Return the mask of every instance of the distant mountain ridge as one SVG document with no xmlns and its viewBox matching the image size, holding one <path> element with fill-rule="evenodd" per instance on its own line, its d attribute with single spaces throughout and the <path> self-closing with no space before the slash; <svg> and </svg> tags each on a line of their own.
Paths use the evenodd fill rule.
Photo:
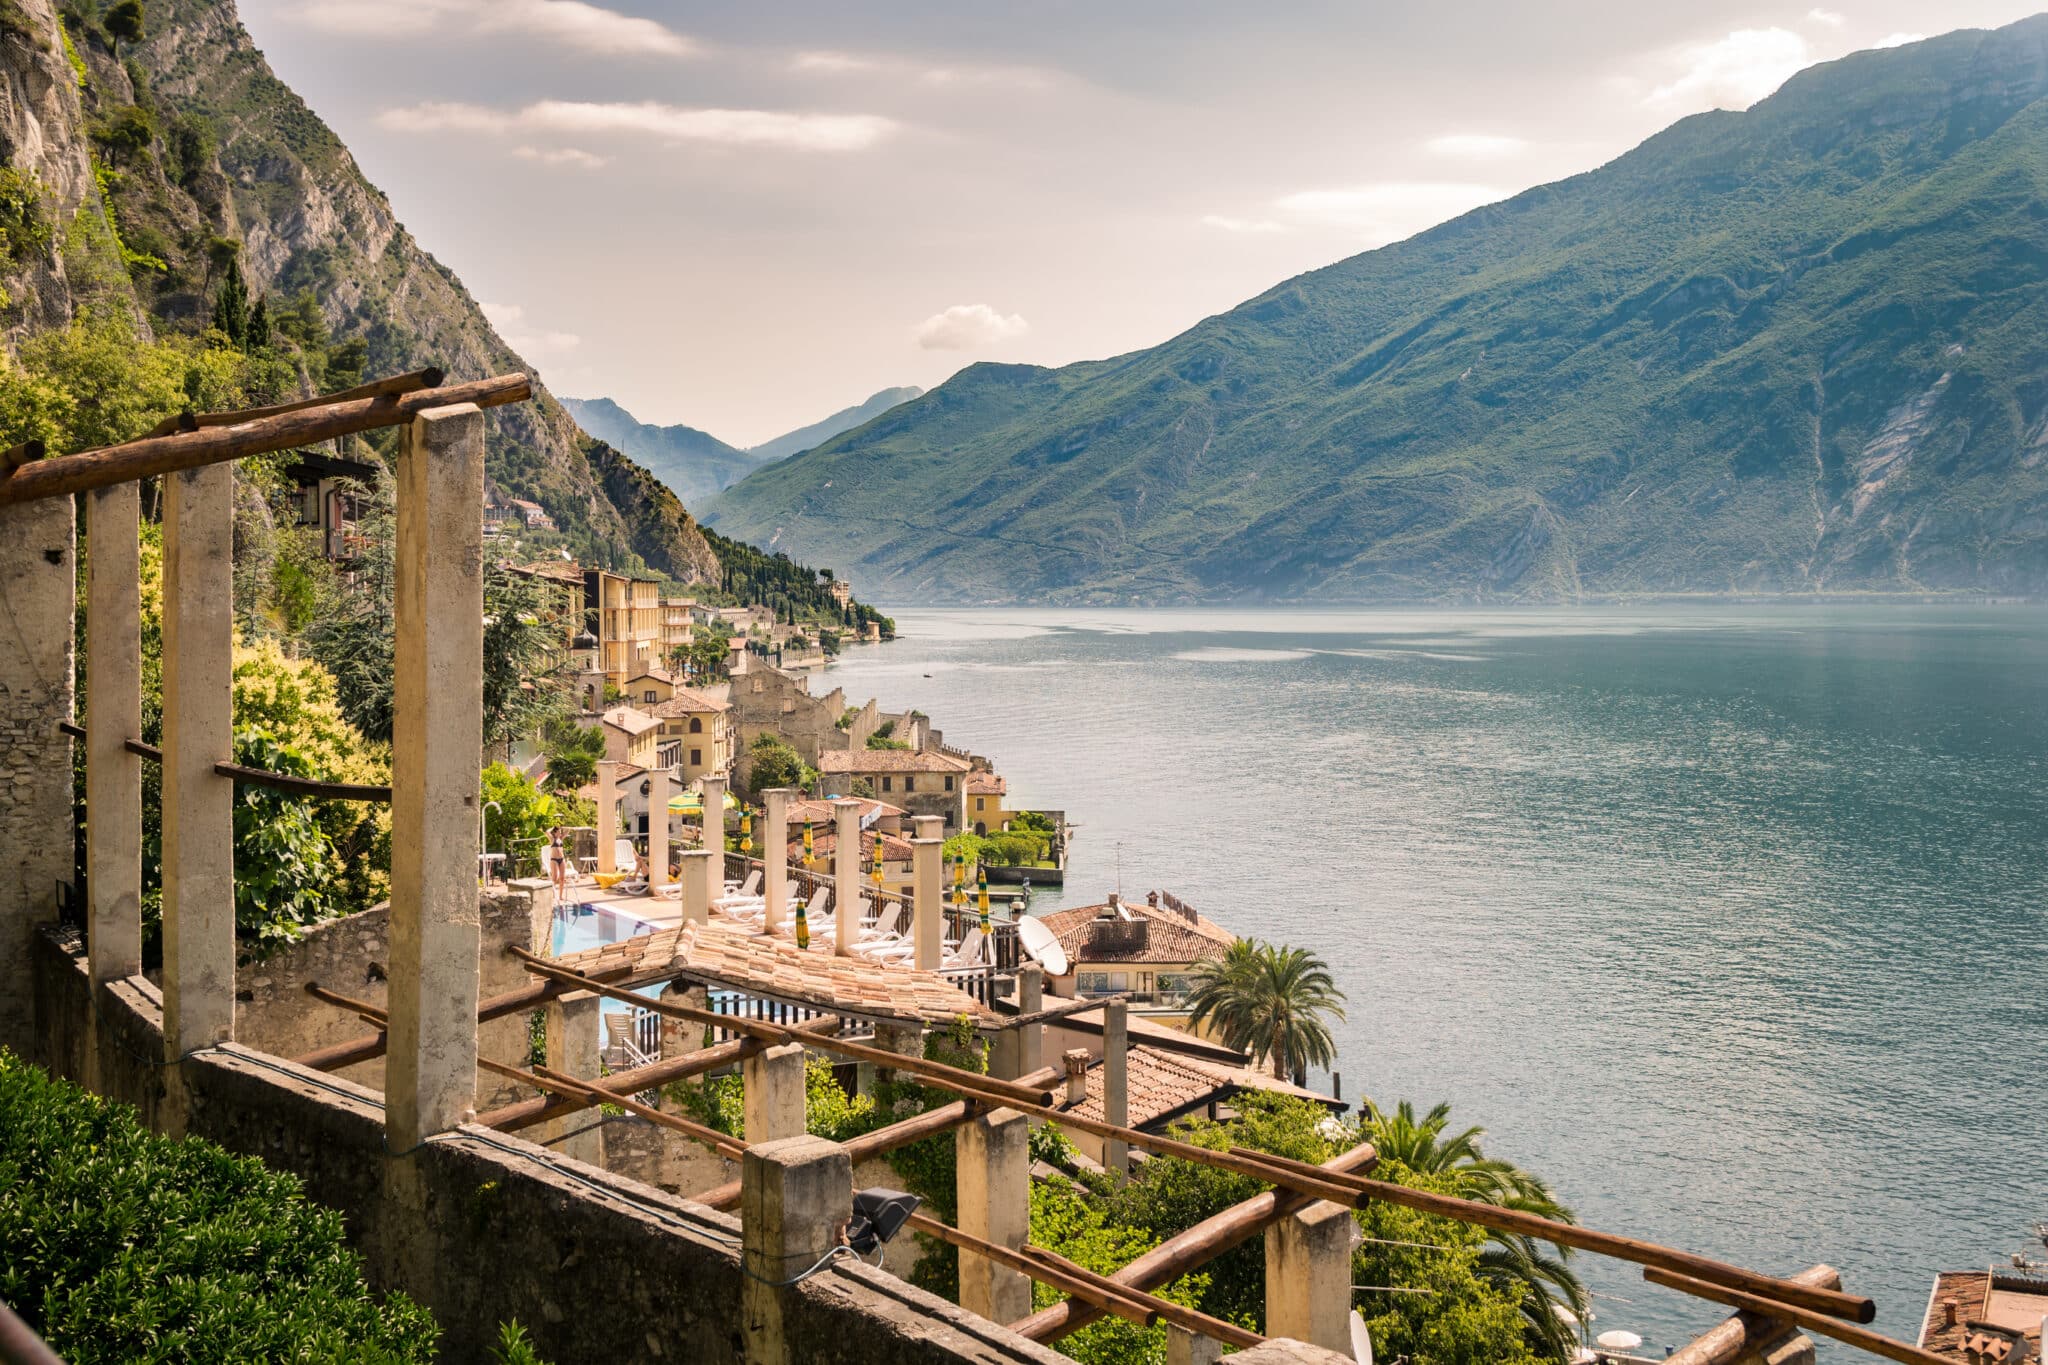
<svg viewBox="0 0 2048 1365">
<path fill-rule="evenodd" d="M 1406 241 L 1297 277 L 1150 350 L 1059 368 L 982 364 L 818 448 L 753 472 L 704 511 L 719 531 L 838 566 L 890 600 L 1091 601 L 1440 599 L 1567 600 L 1590 594 L 1946 590 L 2048 593 L 2048 15 L 1992 31 L 1965 31 L 1809 68 L 1749 111 L 1689 117 L 1603 167 L 1475 211 Z"/>
<path fill-rule="evenodd" d="M 680 424 L 661 426 L 644 423 L 610 398 L 563 398 L 562 404 L 585 431 L 610 444 L 651 471 L 687 504 L 695 508 L 758 467 L 806 450 L 925 392 L 913 386 L 881 390 L 860 405 L 843 409 L 822 420 L 750 448 L 737 448 L 699 429 Z"/>
</svg>

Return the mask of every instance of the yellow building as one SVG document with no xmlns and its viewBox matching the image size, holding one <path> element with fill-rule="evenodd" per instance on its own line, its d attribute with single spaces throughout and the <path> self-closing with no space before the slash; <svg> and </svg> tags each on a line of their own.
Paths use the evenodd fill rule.
<svg viewBox="0 0 2048 1365">
<path fill-rule="evenodd" d="M 675 651 L 688 648 L 694 641 L 693 609 L 696 600 L 689 598 L 665 598 L 660 600 L 660 626 L 659 661 L 666 664 Z"/>
<path fill-rule="evenodd" d="M 668 698 L 655 704 L 651 714 L 661 722 L 663 746 L 676 745 L 675 761 L 680 782 L 686 786 L 707 774 L 724 775 L 731 770 L 734 755 L 731 705 L 721 696 L 672 685 Z"/>
<path fill-rule="evenodd" d="M 1003 830 L 1013 815 L 1005 806 L 1007 786 L 1004 778 L 989 770 L 975 770 L 966 776 L 967 805 L 967 825 L 976 835 L 983 836 Z"/>
<path fill-rule="evenodd" d="M 663 610 L 657 581 L 638 579 L 593 568 L 584 574 L 586 608 L 595 615 L 595 632 L 600 644 L 599 667 L 617 684 L 660 663 Z"/>
<path fill-rule="evenodd" d="M 659 761 L 662 738 L 662 722 L 644 711 L 629 706 L 617 706 L 604 712 L 602 718 L 607 760 L 632 764 L 643 769 L 663 766 Z"/>
</svg>

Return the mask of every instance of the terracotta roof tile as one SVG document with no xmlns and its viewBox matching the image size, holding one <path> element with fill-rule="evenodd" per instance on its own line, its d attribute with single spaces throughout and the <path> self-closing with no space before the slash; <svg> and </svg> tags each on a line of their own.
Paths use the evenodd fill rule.
<svg viewBox="0 0 2048 1365">
<path fill-rule="evenodd" d="M 2008 1361 L 2016 1354 L 2013 1337 L 2026 1341 L 2031 1359 L 2042 1359 L 2041 1319 L 2048 1314 L 2048 1278 L 1993 1268 L 1984 1270 L 1938 1273 L 1919 1340 L 1923 1348 L 1937 1354 L 1954 1355 L 1960 1360 L 1974 1355 L 1985 1360 Z M 1947 1323 L 1946 1304 L 1955 1303 L 1955 1323 Z"/>
<path fill-rule="evenodd" d="M 1006 780 L 994 772 L 985 770 L 976 770 L 968 776 L 966 784 L 969 793 L 984 794 L 1004 794 L 1007 789 Z"/>
<path fill-rule="evenodd" d="M 1144 1129 L 1201 1108 L 1212 1100 L 1223 1102 L 1241 1091 L 1258 1090 L 1300 1097 L 1340 1109 L 1344 1105 L 1330 1097 L 1283 1082 L 1264 1072 L 1219 1064 L 1135 1043 L 1127 1052 L 1127 1122 L 1130 1127 Z M 1081 1105 L 1068 1107 L 1086 1118 L 1102 1119 L 1102 1073 L 1099 1062 L 1090 1066 L 1087 1094 Z"/>
<path fill-rule="evenodd" d="M 730 702 L 682 687 L 675 687 L 669 700 L 656 703 L 649 708 L 649 713 L 657 717 L 668 718 L 694 713 L 714 712 L 730 709 Z"/>
<path fill-rule="evenodd" d="M 828 750 L 820 754 L 818 767 L 823 772 L 878 773 L 913 772 L 966 773 L 971 769 L 968 761 L 935 751 L 877 750 L 854 750 Z"/>
<path fill-rule="evenodd" d="M 1058 940 L 1071 963 L 1126 962 L 1190 963 L 1221 952 L 1237 941 L 1235 935 L 1197 913 L 1192 920 L 1178 912 L 1141 903 L 1123 902 L 1121 906 L 1146 925 L 1142 938 L 1132 932 L 1120 936 L 1129 942 L 1098 942 L 1094 925 L 1105 905 L 1071 908 L 1039 917 Z"/>
<path fill-rule="evenodd" d="M 629 707 L 619 706 L 603 712 L 603 722 L 632 736 L 638 736 L 658 725 L 659 721 L 644 711 Z"/>
</svg>

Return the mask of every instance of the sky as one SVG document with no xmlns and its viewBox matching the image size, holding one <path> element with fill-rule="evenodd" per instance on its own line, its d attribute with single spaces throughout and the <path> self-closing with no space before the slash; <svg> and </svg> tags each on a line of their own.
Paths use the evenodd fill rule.
<svg viewBox="0 0 2048 1365">
<path fill-rule="evenodd" d="M 1604 163 L 1685 114 L 1751 105 L 1801 67 L 1855 50 L 2023 18 L 2048 0 L 1834 0 L 1826 7 L 1713 0 L 1465 0 L 1461 3 L 1201 0 L 733 0 L 240 0 L 244 22 L 277 71 L 342 137 L 422 246 L 459 274 L 506 339 L 560 395 L 614 398 L 643 421 L 694 425 L 736 445 L 753 445 L 894 385 L 932 386 L 978 360 L 1057 365 L 1150 346 L 1295 274 L 1401 238 L 1469 209 Z"/>
</svg>

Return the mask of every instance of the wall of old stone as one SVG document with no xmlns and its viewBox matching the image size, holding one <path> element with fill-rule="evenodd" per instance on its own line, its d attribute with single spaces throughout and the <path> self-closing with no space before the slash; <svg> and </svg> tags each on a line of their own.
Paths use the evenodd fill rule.
<svg viewBox="0 0 2048 1365">
<path fill-rule="evenodd" d="M 387 1154 L 381 1098 L 375 1091 L 233 1044 L 193 1055 L 172 1072 L 161 1067 L 161 1000 L 145 979 L 116 982 L 101 1003 L 102 1032 L 117 1041 L 123 1063 L 106 1071 L 107 1089 L 151 1118 L 167 1084 L 179 1085 L 187 1131 L 301 1177 L 313 1199 L 340 1210 L 374 1286 L 403 1290 L 428 1306 L 442 1327 L 442 1359 L 486 1359 L 500 1323 L 515 1318 L 527 1327 L 541 1357 L 560 1361 L 641 1360 L 737 1365 L 741 1360 L 739 1222 L 641 1183 L 558 1156 L 517 1137 L 467 1125 L 397 1156 Z M 1056 1364 L 1065 1358 L 868 1266 L 843 1263 L 795 1288 L 788 1322 L 795 1358 L 820 1365 Z M 46 932 L 34 944 L 35 993 L 45 1037 L 82 1037 L 92 1008 L 75 938 Z"/>
<path fill-rule="evenodd" d="M 77 563 L 72 499 L 63 496 L 0 509 L 0 964 L 26 964 L 37 927 L 57 918 L 58 883 L 73 876 L 72 741 L 56 727 L 73 716 L 73 615 Z M 0 984 L 0 1042 L 26 1053 L 33 1052 L 32 992 Z"/>
</svg>

